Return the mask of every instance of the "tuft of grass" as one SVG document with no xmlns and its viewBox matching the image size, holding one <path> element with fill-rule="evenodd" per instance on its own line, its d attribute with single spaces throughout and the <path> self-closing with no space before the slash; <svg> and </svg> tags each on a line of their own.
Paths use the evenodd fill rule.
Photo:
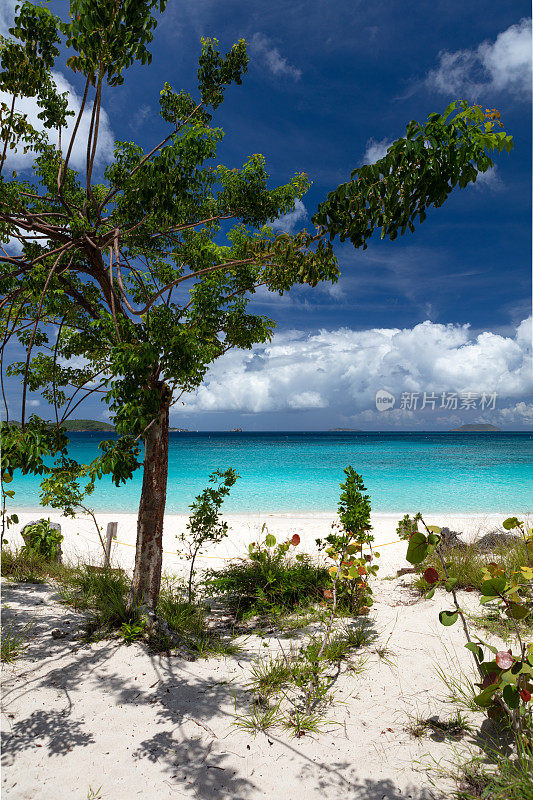
<svg viewBox="0 0 533 800">
<path fill-rule="evenodd" d="M 298 738 L 310 733 L 314 733 L 318 734 L 324 731 L 325 722 L 321 714 L 305 712 L 295 706 L 282 721 L 283 728 L 288 731 L 293 737 Z"/>
<path fill-rule="evenodd" d="M 26 624 L 23 628 L 17 628 L 12 621 L 10 624 L 1 626 L 1 638 L 0 642 L 1 658 L 1 663 L 12 663 L 22 655 L 28 644 L 27 640 L 32 627 L 31 623 Z"/>
<path fill-rule="evenodd" d="M 206 590 L 216 596 L 222 596 L 236 615 L 241 617 L 247 613 L 258 615 L 271 614 L 285 614 L 311 605 L 323 599 L 323 591 L 330 586 L 331 578 L 326 567 L 316 564 L 310 556 L 301 553 L 295 559 L 275 550 L 266 553 L 265 563 L 250 559 L 231 562 L 219 570 L 210 570 L 206 573 L 205 584 Z"/>
<path fill-rule="evenodd" d="M 182 586 L 172 582 L 168 582 L 164 586 L 159 598 L 157 612 L 158 616 L 164 621 L 170 630 L 171 636 L 166 635 L 162 630 L 149 633 L 148 640 L 149 647 L 156 652 L 168 651 L 173 649 L 178 641 L 179 646 L 199 657 L 208 657 L 214 655 L 237 655 L 241 650 L 240 646 L 229 637 L 223 637 L 217 632 L 210 630 L 207 625 L 207 609 L 184 599 Z"/>
<path fill-rule="evenodd" d="M 528 566 L 528 557 L 525 545 L 519 540 L 515 543 L 509 543 L 497 545 L 492 553 L 479 552 L 475 543 L 469 544 L 463 549 L 450 547 L 442 549 L 442 553 L 450 578 L 457 580 L 457 588 L 470 590 L 474 589 L 479 591 L 483 582 L 483 572 L 488 563 L 495 563 L 504 569 L 506 576 L 518 571 L 524 566 Z M 433 553 L 429 558 L 424 561 L 423 570 L 432 567 L 442 574 L 442 566 L 437 554 Z M 423 595 L 431 588 L 420 573 L 413 581 L 412 586 Z"/>
<path fill-rule="evenodd" d="M 268 706 L 265 708 L 263 704 L 259 703 L 254 703 L 251 707 L 248 713 L 241 715 L 235 715 L 232 725 L 237 728 L 255 736 L 259 732 L 265 732 L 282 725 L 283 718 L 278 705 L 272 707 Z"/>
<path fill-rule="evenodd" d="M 132 626 L 141 623 L 141 614 L 138 608 L 128 606 L 127 597 L 129 586 L 129 580 L 126 571 L 107 569 L 96 570 L 87 565 L 69 568 L 63 575 L 59 591 L 62 601 L 77 610 L 88 610 L 89 613 L 82 630 L 82 638 L 86 641 L 96 641 L 107 637 L 118 630 L 126 641 L 132 641 L 139 636 L 134 635 Z"/>
<path fill-rule="evenodd" d="M 496 767 L 488 767 L 482 757 L 476 757 L 462 767 L 458 781 L 458 789 L 455 796 L 460 800 L 533 800 L 533 761 L 531 752 L 527 753 L 520 751 L 517 757 L 512 758 L 499 754 L 495 755 Z"/>
<path fill-rule="evenodd" d="M 1 548 L 1 575 L 12 582 L 42 584 L 49 578 L 56 578 L 63 574 L 64 568 L 62 564 L 54 561 L 49 561 L 41 554 L 35 550 L 28 550 L 12 548 L 5 544 Z"/>
<path fill-rule="evenodd" d="M 422 738 L 426 735 L 430 734 L 434 734 L 443 739 L 452 739 L 457 740 L 462 738 L 466 733 L 471 731 L 471 727 L 459 709 L 455 713 L 451 718 L 442 720 L 437 716 L 424 718 L 418 715 L 413 719 L 411 719 L 405 729 L 413 738 Z"/>
<path fill-rule="evenodd" d="M 533 632 L 533 618 L 531 615 L 523 620 L 512 620 L 495 609 L 486 606 L 482 614 L 473 614 L 467 615 L 475 627 L 482 629 L 495 636 L 507 643 L 516 639 L 516 627 L 521 635 L 531 635 Z"/>
<path fill-rule="evenodd" d="M 473 713 L 479 713 L 479 706 L 475 703 L 474 698 L 478 694 L 478 690 L 474 684 L 474 680 L 473 671 L 469 674 L 457 666 L 457 662 L 453 662 L 450 658 L 448 653 L 448 663 L 446 667 L 438 665 L 435 670 L 436 675 L 440 680 L 445 688 L 445 692 L 443 696 L 438 698 L 444 702 L 450 703 Z"/>
<path fill-rule="evenodd" d="M 376 633 L 368 626 L 364 625 L 344 625 L 330 636 L 323 652 L 322 657 L 324 661 L 334 664 L 338 664 L 342 661 L 346 660 L 355 650 L 368 645 L 374 641 L 376 637 Z M 309 637 L 309 642 L 303 651 L 306 659 L 312 662 L 316 660 L 322 644 L 322 637 L 319 635 L 313 635 Z"/>
</svg>

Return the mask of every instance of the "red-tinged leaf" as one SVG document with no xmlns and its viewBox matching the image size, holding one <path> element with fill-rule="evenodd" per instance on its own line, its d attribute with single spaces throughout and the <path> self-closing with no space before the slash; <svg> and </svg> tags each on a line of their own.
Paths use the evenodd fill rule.
<svg viewBox="0 0 533 800">
<path fill-rule="evenodd" d="M 432 567 L 428 567 L 423 574 L 424 578 L 428 584 L 435 584 L 439 579 L 439 573 Z"/>
<path fill-rule="evenodd" d="M 300 542 L 301 540 L 299 535 L 298 534 L 294 534 L 291 539 L 291 543 L 293 546 L 297 546 Z"/>
<path fill-rule="evenodd" d="M 365 575 L 367 574 L 365 569 L 363 566 L 359 566 L 357 570 L 358 574 L 361 576 Z"/>
<path fill-rule="evenodd" d="M 498 651 L 496 655 L 496 662 L 497 666 L 504 670 L 510 669 L 514 663 L 514 659 L 511 654 L 505 651 Z"/>
<path fill-rule="evenodd" d="M 333 597 L 333 592 L 329 589 L 325 589 L 323 592 L 325 598 L 330 599 L 334 598 Z"/>
<path fill-rule="evenodd" d="M 525 689 L 520 690 L 520 695 L 521 699 L 525 702 L 529 702 L 531 700 L 532 696 L 531 692 Z"/>
<path fill-rule="evenodd" d="M 497 682 L 498 678 L 498 674 L 493 672 L 492 672 L 485 675 L 482 682 L 482 688 L 484 689 L 493 684 Z"/>
</svg>

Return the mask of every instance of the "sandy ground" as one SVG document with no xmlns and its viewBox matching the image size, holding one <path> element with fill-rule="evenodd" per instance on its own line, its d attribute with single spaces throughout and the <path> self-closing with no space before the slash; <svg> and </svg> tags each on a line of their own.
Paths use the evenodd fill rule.
<svg viewBox="0 0 533 800">
<path fill-rule="evenodd" d="M 149 654 L 141 644 L 127 646 L 111 641 L 82 646 L 74 636 L 80 615 L 59 604 L 51 587 L 3 583 L 3 621 L 33 622 L 32 639 L 23 659 L 3 669 L 3 797 L 13 800 L 113 799 L 182 797 L 195 799 L 284 800 L 344 798 L 348 800 L 427 800 L 449 796 L 450 784 L 440 778 L 434 787 L 424 768 L 431 763 L 448 764 L 458 757 L 468 759 L 468 749 L 475 746 L 475 734 L 468 734 L 460 743 L 443 741 L 436 735 L 414 740 L 404 728 L 415 715 L 449 717 L 454 709 L 439 700 L 447 689 L 434 674 L 437 665 L 449 668 L 456 677 L 461 668 L 472 674 L 459 625 L 444 629 L 438 622 L 438 611 L 450 606 L 446 595 L 437 593 L 432 601 L 418 600 L 409 588 L 410 576 L 394 577 L 397 569 L 407 566 L 404 542 L 393 544 L 398 515 L 377 515 L 373 518 L 376 544 L 382 544 L 380 576 L 374 581 L 375 601 L 370 620 L 379 639 L 367 649 L 365 669 L 358 674 L 340 674 L 334 688 L 336 702 L 327 713 L 329 732 L 295 739 L 280 731 L 253 737 L 232 725 L 236 713 L 245 713 L 250 699 L 245 689 L 251 662 L 280 648 L 276 636 L 246 638 L 240 656 L 192 661 Z M 230 537 L 202 565 L 221 564 L 220 559 L 242 554 L 248 542 L 258 539 L 263 521 L 279 539 L 298 531 L 304 549 L 312 552 L 315 538 L 326 534 L 334 515 L 232 516 Z M 99 558 L 96 534 L 88 524 L 62 520 L 67 557 Z M 119 524 L 113 559 L 127 567 L 132 563 L 136 520 L 130 515 L 114 515 Z M 468 537 L 497 528 L 503 517 L 447 517 L 427 519 L 466 533 Z M 181 564 L 171 552 L 184 517 L 168 518 L 165 533 L 165 570 L 178 572 Z M 51 629 L 62 628 L 66 638 L 52 639 Z M 472 594 L 464 594 L 465 604 L 476 604 Z M 387 658 L 379 656 L 377 647 L 387 646 Z M 104 526 L 112 517 L 98 517 Z"/>
</svg>

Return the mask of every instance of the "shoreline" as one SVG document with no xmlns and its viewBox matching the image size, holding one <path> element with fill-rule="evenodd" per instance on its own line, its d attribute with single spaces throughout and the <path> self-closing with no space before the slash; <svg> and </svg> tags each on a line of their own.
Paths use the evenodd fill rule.
<svg viewBox="0 0 533 800">
<path fill-rule="evenodd" d="M 336 511 L 329 512 L 285 513 L 271 513 L 257 512 L 242 514 L 229 513 L 221 515 L 228 523 L 228 536 L 218 544 L 206 547 L 197 558 L 198 565 L 203 568 L 246 557 L 250 543 L 263 540 L 267 532 L 273 534 L 278 542 L 285 541 L 297 532 L 301 540 L 298 550 L 316 556 L 319 552 L 315 541 L 328 535 L 331 525 L 337 518 Z M 37 518 L 47 518 L 60 524 L 63 537 L 63 552 L 66 560 L 80 560 L 86 563 L 102 563 L 102 549 L 93 520 L 85 516 L 68 518 L 43 508 L 36 512 L 19 512 L 19 524 L 7 530 L 6 541 L 19 547 L 22 543 L 20 532 L 24 525 Z M 96 518 L 103 538 L 109 522 L 118 522 L 117 537 L 113 542 L 111 556 L 112 564 L 128 570 L 133 570 L 137 532 L 137 515 L 132 513 L 96 512 Z M 396 527 L 404 513 L 372 512 L 371 517 L 375 550 L 383 549 L 379 562 L 385 571 L 400 558 L 405 558 L 406 542 L 397 538 Z M 427 514 L 424 518 L 427 523 L 449 528 L 462 534 L 467 542 L 489 531 L 500 530 L 504 519 L 510 515 L 491 512 L 482 514 Z M 163 571 L 184 575 L 188 561 L 179 553 L 182 534 L 186 534 L 187 514 L 167 514 L 164 521 L 163 538 Z"/>
</svg>

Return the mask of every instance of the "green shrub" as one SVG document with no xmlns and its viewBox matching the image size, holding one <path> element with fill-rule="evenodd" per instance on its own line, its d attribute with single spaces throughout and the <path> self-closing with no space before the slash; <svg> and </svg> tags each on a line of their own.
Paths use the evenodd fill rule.
<svg viewBox="0 0 533 800">
<path fill-rule="evenodd" d="M 63 567 L 57 562 L 49 561 L 41 554 L 35 550 L 21 548 L 21 549 L 12 548 L 4 544 L 1 549 L 1 572 L 2 576 L 13 582 L 42 583 L 49 577 L 56 577 L 63 572 Z"/>
<path fill-rule="evenodd" d="M 63 601 L 78 610 L 88 609 L 90 612 L 84 626 L 85 638 L 89 640 L 103 638 L 113 631 L 119 630 L 124 623 L 133 624 L 140 620 L 140 609 L 128 607 L 127 598 L 130 582 L 127 574 L 122 570 L 100 569 L 85 565 L 67 570 L 62 578 L 60 593 Z"/>
<path fill-rule="evenodd" d="M 51 525 L 50 520 L 43 519 L 33 524 L 25 526 L 23 531 L 24 545 L 21 551 L 25 553 L 34 552 L 40 554 L 46 561 L 55 561 L 59 559 L 61 554 L 61 544 L 63 540 L 63 535 Z"/>
<path fill-rule="evenodd" d="M 250 612 L 260 615 L 264 614 L 289 612 L 298 607 L 315 603 L 323 599 L 324 590 L 330 585 L 331 579 L 327 567 L 318 565 L 308 554 L 288 555 L 289 548 L 297 546 L 300 538 L 296 535 L 288 542 L 277 544 L 275 537 L 268 533 L 264 543 L 250 545 L 249 557 L 244 560 L 231 562 L 220 570 L 210 570 L 206 573 L 205 584 L 207 591 L 217 596 L 224 596 L 231 609 L 239 615 Z"/>
<path fill-rule="evenodd" d="M 0 645 L 1 653 L 1 663 L 11 663 L 21 656 L 27 646 L 27 639 L 32 627 L 30 622 L 22 628 L 17 628 L 12 621 L 10 624 L 1 626 L 1 641 Z"/>
</svg>

